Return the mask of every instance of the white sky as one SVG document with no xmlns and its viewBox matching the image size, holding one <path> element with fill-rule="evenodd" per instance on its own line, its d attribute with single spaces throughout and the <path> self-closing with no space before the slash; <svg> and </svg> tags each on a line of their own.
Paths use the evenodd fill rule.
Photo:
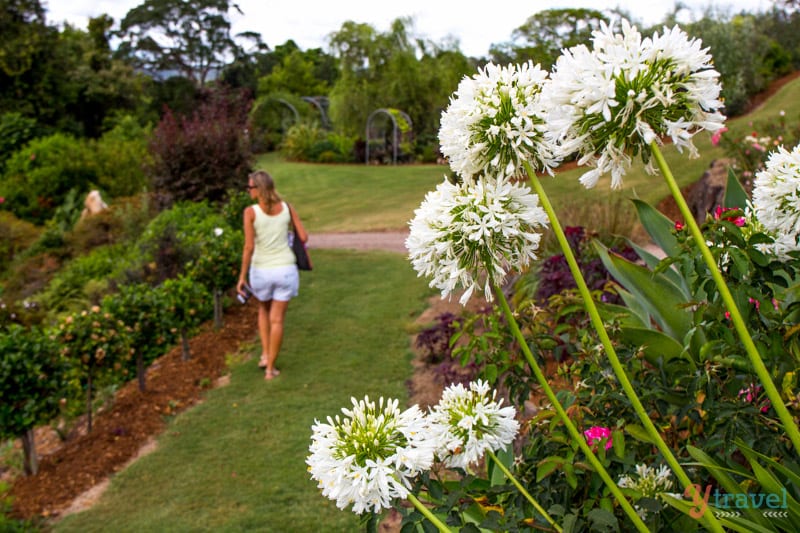
<svg viewBox="0 0 800 533">
<path fill-rule="evenodd" d="M 370 24 L 380 31 L 388 31 L 390 22 L 399 17 L 413 17 L 416 34 L 438 42 L 448 37 L 454 37 L 460 42 L 459 49 L 468 56 L 486 56 L 491 44 L 510 40 L 512 30 L 523 24 L 529 16 L 546 9 L 583 7 L 601 10 L 619 7 L 631 13 L 636 21 L 644 26 L 660 22 L 674 8 L 674 0 L 559 0 L 509 1 L 498 0 L 489 4 L 464 0 L 401 0 L 388 2 L 384 0 L 313 0 L 309 1 L 237 0 L 244 15 L 231 14 L 233 34 L 245 31 L 260 33 L 264 42 L 272 48 L 292 38 L 302 50 L 319 47 L 327 50 L 326 37 L 331 33 L 339 30 L 344 21 Z M 41 0 L 47 11 L 47 21 L 52 24 L 67 22 L 81 29 L 86 29 L 89 17 L 107 14 L 119 22 L 132 7 L 142 4 L 145 0 Z M 685 0 L 685 4 L 691 4 L 695 19 L 700 17 L 702 9 L 710 6 L 726 12 L 735 13 L 740 11 L 759 12 L 769 10 L 775 3 L 771 0 Z M 687 13 L 682 20 L 691 20 L 692 15 Z"/>
</svg>

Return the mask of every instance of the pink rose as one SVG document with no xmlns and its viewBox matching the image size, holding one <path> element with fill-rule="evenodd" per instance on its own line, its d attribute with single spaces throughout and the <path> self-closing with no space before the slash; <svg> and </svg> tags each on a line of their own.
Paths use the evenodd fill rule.
<svg viewBox="0 0 800 533">
<path fill-rule="evenodd" d="M 605 450 L 609 450 L 612 446 L 612 436 L 611 431 L 609 428 L 598 426 L 594 426 L 584 431 L 584 435 L 589 445 L 593 447 L 593 448 L 604 439 L 606 439 L 605 446 Z"/>
</svg>

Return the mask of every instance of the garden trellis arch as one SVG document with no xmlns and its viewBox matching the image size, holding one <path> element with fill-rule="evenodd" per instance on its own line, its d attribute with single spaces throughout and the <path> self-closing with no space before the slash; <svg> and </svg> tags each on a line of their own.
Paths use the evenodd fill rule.
<svg viewBox="0 0 800 533">
<path fill-rule="evenodd" d="M 327 113 L 328 103 L 328 98 L 324 96 L 303 96 L 302 100 L 314 106 L 320 113 L 322 127 L 329 130 L 331 126 Z"/>
<path fill-rule="evenodd" d="M 392 108 L 381 108 L 372 112 L 369 116 L 366 123 L 366 147 L 365 164 L 368 164 L 370 159 L 370 142 L 376 136 L 371 136 L 371 129 L 374 119 L 382 115 L 388 116 L 392 124 L 392 135 L 391 139 L 392 149 L 392 164 L 396 164 L 399 146 L 402 141 L 410 141 L 413 132 L 411 119 L 406 113 L 398 109 Z M 381 140 L 385 142 L 385 136 L 381 136 Z"/>
</svg>

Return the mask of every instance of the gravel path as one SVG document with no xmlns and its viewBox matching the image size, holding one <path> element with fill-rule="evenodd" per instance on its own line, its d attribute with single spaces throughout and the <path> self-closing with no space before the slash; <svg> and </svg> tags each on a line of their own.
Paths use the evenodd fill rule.
<svg viewBox="0 0 800 533">
<path fill-rule="evenodd" d="M 387 231 L 385 232 L 363 232 L 341 233 L 328 233 L 310 234 L 308 245 L 309 249 L 320 248 L 341 248 L 359 250 L 381 250 L 406 254 L 405 241 L 408 235 L 408 231 Z"/>
</svg>

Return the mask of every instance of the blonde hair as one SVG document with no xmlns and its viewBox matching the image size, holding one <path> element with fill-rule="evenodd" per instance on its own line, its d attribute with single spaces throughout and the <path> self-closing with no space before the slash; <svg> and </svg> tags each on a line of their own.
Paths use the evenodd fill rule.
<svg viewBox="0 0 800 533">
<path fill-rule="evenodd" d="M 255 186 L 259 202 L 266 204 L 267 212 L 271 211 L 273 206 L 281 202 L 281 198 L 276 191 L 274 181 L 272 177 L 267 172 L 262 170 L 259 170 L 252 173 L 248 176 Z"/>
</svg>

